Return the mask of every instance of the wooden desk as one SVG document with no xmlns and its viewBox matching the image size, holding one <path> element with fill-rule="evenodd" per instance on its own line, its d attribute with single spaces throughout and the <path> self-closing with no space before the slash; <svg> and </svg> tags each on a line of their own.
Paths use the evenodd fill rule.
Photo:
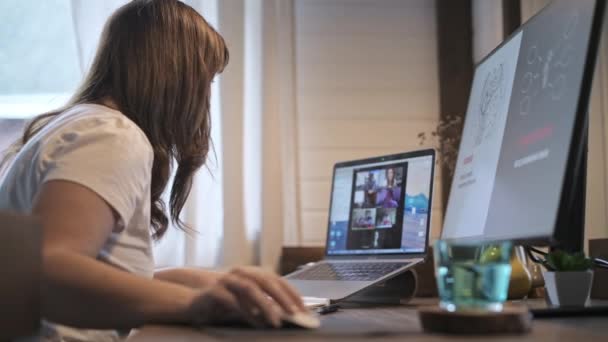
<svg viewBox="0 0 608 342">
<path fill-rule="evenodd" d="M 194 328 L 170 326 L 146 326 L 130 338 L 129 342 L 148 341 L 146 342 L 167 341 L 185 342 L 192 341 L 209 341 L 243 339 L 250 341 L 283 341 L 289 338 L 292 342 L 325 340 L 329 338 L 353 341 L 374 339 L 385 341 L 442 341 L 456 339 L 452 336 L 424 334 L 420 326 L 415 305 L 430 304 L 429 300 L 418 299 L 409 306 L 354 308 L 346 308 L 334 313 L 322 316 L 323 325 L 319 330 L 313 331 L 291 330 L 272 330 L 264 331 L 242 328 Z M 579 318 L 540 319 L 534 320 L 532 332 L 524 335 L 494 336 L 492 340 L 521 342 L 528 341 L 608 341 L 608 317 L 577 317 Z M 477 340 L 487 340 L 488 336 L 483 336 Z M 459 339 L 470 339 L 471 336 L 464 336 Z"/>
</svg>

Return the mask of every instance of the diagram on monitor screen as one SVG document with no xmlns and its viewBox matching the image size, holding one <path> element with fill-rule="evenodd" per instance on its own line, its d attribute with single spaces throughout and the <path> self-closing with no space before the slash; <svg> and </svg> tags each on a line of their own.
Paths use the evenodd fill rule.
<svg viewBox="0 0 608 342">
<path fill-rule="evenodd" d="M 537 43 L 531 44 L 524 53 L 526 60 L 525 66 L 526 70 L 524 74 L 522 86 L 520 90 L 522 98 L 519 104 L 519 109 L 520 115 L 527 115 L 533 112 L 533 102 L 536 97 L 546 95 L 555 101 L 559 101 L 562 97 L 567 85 L 567 81 L 566 72 L 572 58 L 574 51 L 570 39 L 578 24 L 579 16 L 576 11 L 570 17 L 556 43 L 548 47 L 544 47 Z"/>
<path fill-rule="evenodd" d="M 479 146 L 486 138 L 494 132 L 494 127 L 498 117 L 501 115 L 501 110 L 504 106 L 504 101 L 506 101 L 506 79 L 505 75 L 504 64 L 500 63 L 488 72 L 484 81 L 479 104 L 479 113 L 476 130 L 475 146 Z"/>
<path fill-rule="evenodd" d="M 487 211 L 494 187 L 494 177 L 496 173 L 509 111 L 520 52 L 520 48 L 523 35 L 521 31 L 509 40 L 497 51 L 489 56 L 477 66 L 474 76 L 461 145 L 459 151 L 457 166 L 453 179 L 448 208 L 445 218 L 446 222 L 450 222 L 449 234 L 459 234 L 463 232 L 472 235 L 483 233 Z"/>
</svg>

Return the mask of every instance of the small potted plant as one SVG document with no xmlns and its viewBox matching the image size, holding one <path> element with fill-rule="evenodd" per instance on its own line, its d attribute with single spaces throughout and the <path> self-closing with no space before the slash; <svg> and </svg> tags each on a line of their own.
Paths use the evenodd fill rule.
<svg viewBox="0 0 608 342">
<path fill-rule="evenodd" d="M 584 306 L 588 300 L 592 284 L 593 276 L 593 262 L 581 252 L 572 254 L 557 250 L 547 254 L 543 263 L 547 270 L 543 274 L 547 296 L 547 300 L 550 305 L 561 306 Z"/>
</svg>

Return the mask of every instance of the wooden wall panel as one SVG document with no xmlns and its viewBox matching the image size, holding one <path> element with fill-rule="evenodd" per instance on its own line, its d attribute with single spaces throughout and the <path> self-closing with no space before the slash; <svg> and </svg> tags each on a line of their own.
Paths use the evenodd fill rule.
<svg viewBox="0 0 608 342">
<path fill-rule="evenodd" d="M 435 1 L 421 0 L 296 0 L 294 8 L 295 23 L 297 123 L 298 131 L 298 172 L 301 245 L 311 246 L 325 244 L 332 167 L 335 162 L 429 147 L 432 142 L 420 147 L 417 133 L 432 131 L 437 123 L 439 112 L 435 10 Z M 435 206 L 434 217 L 441 217 L 441 206 Z M 434 229 L 436 236 L 439 225 L 435 220 Z"/>
</svg>

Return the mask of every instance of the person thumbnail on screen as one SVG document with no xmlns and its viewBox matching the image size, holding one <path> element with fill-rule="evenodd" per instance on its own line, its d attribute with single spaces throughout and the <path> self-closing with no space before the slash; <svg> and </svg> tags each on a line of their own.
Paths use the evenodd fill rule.
<svg viewBox="0 0 608 342">
<path fill-rule="evenodd" d="M 376 221 L 376 209 L 356 209 L 353 211 L 352 228 L 354 230 L 359 230 L 374 229 Z"/>
<path fill-rule="evenodd" d="M 382 170 L 369 170 L 371 171 L 358 172 L 356 176 L 356 182 L 355 189 L 356 191 L 354 204 L 356 208 L 372 208 L 376 206 L 377 198 L 377 194 L 380 189 L 379 185 L 383 178 Z"/>
<path fill-rule="evenodd" d="M 376 228 L 380 229 L 383 228 L 391 228 L 396 224 L 397 208 L 381 208 L 377 210 Z"/>
<path fill-rule="evenodd" d="M 383 182 L 376 192 L 376 206 L 384 208 L 398 208 L 401 197 L 401 186 L 403 179 L 403 167 L 390 167 L 383 170 L 384 172 Z"/>
</svg>

